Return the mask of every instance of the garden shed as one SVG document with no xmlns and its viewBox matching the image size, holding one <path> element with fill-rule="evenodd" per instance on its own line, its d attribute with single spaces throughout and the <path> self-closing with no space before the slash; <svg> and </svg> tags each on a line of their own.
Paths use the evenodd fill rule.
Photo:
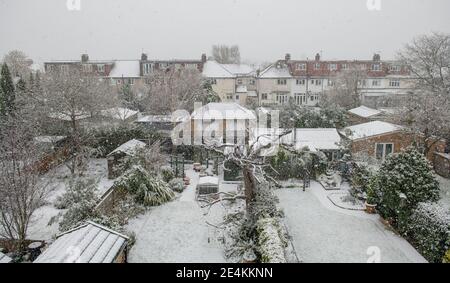
<svg viewBox="0 0 450 283">
<path fill-rule="evenodd" d="M 116 178 L 121 175 L 120 164 L 126 156 L 133 156 L 140 150 L 146 147 L 146 143 L 135 139 L 133 139 L 123 144 L 108 154 L 107 158 L 108 162 L 108 179 L 112 179 Z"/>
<path fill-rule="evenodd" d="M 199 178 L 199 181 L 197 185 L 197 191 L 198 195 L 202 195 L 211 194 L 217 193 L 219 189 L 219 180 L 217 177 L 208 176 Z"/>
<path fill-rule="evenodd" d="M 68 231 L 58 236 L 56 240 L 33 262 L 35 263 L 126 263 L 126 249 L 129 238 L 126 236 L 101 225 L 89 221 L 83 225 Z"/>
</svg>

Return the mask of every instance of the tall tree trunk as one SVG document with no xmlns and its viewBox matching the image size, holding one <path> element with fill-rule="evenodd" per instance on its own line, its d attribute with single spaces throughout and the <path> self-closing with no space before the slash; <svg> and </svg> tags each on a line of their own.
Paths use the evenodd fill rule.
<svg viewBox="0 0 450 283">
<path fill-rule="evenodd" d="M 256 181 L 253 175 L 253 173 L 250 167 L 246 166 L 245 168 L 244 166 L 243 173 L 245 190 L 246 204 L 247 210 L 250 208 L 255 198 L 256 186 Z"/>
</svg>

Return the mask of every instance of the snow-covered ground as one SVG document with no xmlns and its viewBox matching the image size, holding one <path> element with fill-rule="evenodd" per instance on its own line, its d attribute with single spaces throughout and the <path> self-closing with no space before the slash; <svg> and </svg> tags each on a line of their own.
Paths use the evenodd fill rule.
<svg viewBox="0 0 450 283">
<path fill-rule="evenodd" d="M 178 198 L 173 201 L 160 206 L 151 208 L 145 215 L 142 215 L 130 221 L 127 227 L 127 230 L 136 234 L 136 243 L 130 250 L 128 262 L 177 262 L 186 263 L 191 262 L 195 263 L 204 262 L 225 262 L 222 244 L 216 239 L 220 236 L 220 232 L 211 225 L 218 225 L 222 220 L 225 208 L 219 204 L 213 206 L 210 211 L 209 214 L 205 215 L 206 209 L 202 209 L 195 199 L 195 188 L 198 181 L 198 174 L 191 170 L 187 170 L 187 176 L 191 178 L 191 183 Z M 234 189 L 228 184 L 222 189 L 228 191 Z M 220 184 L 221 190 L 224 184 Z"/>
<path fill-rule="evenodd" d="M 327 196 L 330 192 L 325 191 L 319 183 L 311 181 L 311 187 L 304 192 L 300 189 L 281 189 L 276 192 L 280 200 L 280 205 L 285 212 L 286 223 L 298 256 L 303 262 L 367 262 L 379 248 L 380 262 L 427 262 L 424 258 L 404 239 L 386 228 L 379 220 L 379 215 L 370 215 L 360 211 L 353 211 L 340 208 L 331 203 Z"/>
<path fill-rule="evenodd" d="M 60 210 L 54 207 L 54 203 L 58 197 L 64 194 L 67 188 L 67 183 L 70 177 L 70 172 L 67 166 L 63 164 L 52 170 L 43 177 L 46 178 L 51 178 L 52 181 L 50 185 L 53 189 L 47 200 L 48 204 L 38 209 L 34 214 L 31 221 L 31 224 L 28 230 L 28 238 L 34 240 L 49 240 L 59 233 L 58 226 L 63 214 L 65 213 L 65 210 Z M 89 162 L 87 172 L 85 175 L 86 178 L 94 178 L 99 180 L 97 194 L 100 196 L 112 186 L 114 180 L 108 180 L 107 175 L 107 159 L 90 159 Z M 51 219 L 56 216 L 60 215 L 59 220 L 55 221 L 52 225 L 48 225 Z"/>
</svg>

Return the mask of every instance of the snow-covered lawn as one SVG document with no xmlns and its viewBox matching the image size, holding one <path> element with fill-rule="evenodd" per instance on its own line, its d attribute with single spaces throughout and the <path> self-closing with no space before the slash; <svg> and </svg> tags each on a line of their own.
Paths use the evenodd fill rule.
<svg viewBox="0 0 450 283">
<path fill-rule="evenodd" d="M 205 222 L 207 222 L 214 225 L 220 223 L 224 212 L 223 208 L 220 204 L 214 205 L 209 214 L 204 216 L 205 209 L 201 208 L 195 199 L 195 188 L 198 181 L 198 174 L 188 169 L 187 176 L 191 178 L 191 185 L 175 200 L 161 206 L 152 208 L 144 215 L 130 221 L 127 227 L 127 230 L 136 234 L 136 243 L 130 250 L 128 262 L 179 262 L 184 263 L 191 262 L 195 263 L 204 262 L 225 262 L 222 244 L 216 239 L 221 236 L 218 230 Z"/>
<path fill-rule="evenodd" d="M 280 205 L 285 211 L 286 223 L 298 256 L 303 262 L 367 262 L 372 253 L 368 254 L 368 249 L 372 247 L 380 248 L 380 262 L 427 262 L 406 240 L 386 228 L 379 220 L 379 215 L 369 215 L 361 211 L 353 211 L 342 209 L 333 205 L 327 196 L 330 192 L 325 191 L 321 185 L 315 182 L 311 182 L 311 187 L 304 192 L 300 189 L 281 189 L 276 192 L 280 200 Z"/>
<path fill-rule="evenodd" d="M 54 236 L 59 233 L 58 226 L 59 221 L 55 221 L 52 225 L 48 225 L 52 217 L 61 216 L 65 213 L 65 210 L 60 210 L 55 208 L 54 204 L 58 196 L 60 196 L 64 194 L 67 188 L 67 183 L 70 177 L 70 172 L 67 166 L 63 164 L 52 170 L 43 177 L 46 178 L 51 178 L 52 181 L 50 185 L 53 189 L 47 200 L 48 204 L 38 209 L 33 216 L 31 222 L 28 232 L 28 238 L 34 240 L 49 240 Z M 107 159 L 90 159 L 85 177 L 99 180 L 97 194 L 100 196 L 112 186 L 114 180 L 108 180 L 107 175 Z"/>
</svg>

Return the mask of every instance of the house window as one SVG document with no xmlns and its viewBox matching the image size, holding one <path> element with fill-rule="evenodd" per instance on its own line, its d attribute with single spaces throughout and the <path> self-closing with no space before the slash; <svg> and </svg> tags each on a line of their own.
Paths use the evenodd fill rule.
<svg viewBox="0 0 450 283">
<path fill-rule="evenodd" d="M 116 84 L 118 85 L 122 84 L 122 79 L 116 79 Z"/>
<path fill-rule="evenodd" d="M 373 87 L 377 87 L 381 86 L 381 80 L 372 80 L 372 85 Z"/>
<path fill-rule="evenodd" d="M 319 70 L 321 68 L 321 64 L 319 63 L 315 63 L 314 68 L 315 70 Z"/>
<path fill-rule="evenodd" d="M 227 94 L 226 98 L 228 99 L 226 100 L 233 100 L 233 95 L 231 94 Z"/>
<path fill-rule="evenodd" d="M 335 84 L 336 83 L 332 80 L 328 80 L 328 86 L 334 86 Z"/>
<path fill-rule="evenodd" d="M 305 79 L 297 79 L 296 82 L 297 85 L 305 85 L 305 81 L 306 83 Z"/>
<path fill-rule="evenodd" d="M 375 157 L 380 160 L 385 160 L 385 158 L 389 155 L 393 153 L 394 149 L 394 144 L 390 143 L 377 143 L 376 146 L 376 150 Z"/>
<path fill-rule="evenodd" d="M 381 65 L 379 64 L 373 64 L 372 67 L 372 71 L 380 71 L 381 69 Z"/>
<path fill-rule="evenodd" d="M 301 105 L 306 104 L 306 94 L 299 93 L 295 93 L 294 98 L 295 102 L 297 105 Z"/>
<path fill-rule="evenodd" d="M 336 71 L 337 69 L 337 64 L 336 64 L 332 63 L 334 64 L 329 64 L 329 70 L 332 71 Z"/>
<path fill-rule="evenodd" d="M 145 63 L 144 65 L 143 63 L 143 69 L 144 75 L 146 75 L 150 74 L 153 70 L 153 64 L 149 63 Z"/>
<path fill-rule="evenodd" d="M 392 87 L 400 87 L 400 81 L 398 80 L 390 80 L 389 82 L 389 86 Z"/>
<path fill-rule="evenodd" d="M 238 95 L 236 95 L 235 98 L 237 100 L 239 100 L 240 96 Z"/>
<path fill-rule="evenodd" d="M 278 79 L 277 82 L 278 85 L 286 85 L 287 84 L 287 80 L 285 79 Z"/>
<path fill-rule="evenodd" d="M 101 64 L 98 64 L 97 67 L 97 71 L 100 72 L 104 72 L 105 70 L 105 65 Z"/>
<path fill-rule="evenodd" d="M 237 83 L 238 85 L 242 85 L 242 79 L 237 79 Z"/>
<path fill-rule="evenodd" d="M 61 72 L 64 73 L 68 73 L 69 69 L 69 66 L 67 65 L 61 65 Z"/>
<path fill-rule="evenodd" d="M 268 98 L 268 94 L 266 93 L 262 93 L 261 97 L 262 99 L 263 100 L 267 100 Z"/>
<path fill-rule="evenodd" d="M 318 79 L 316 79 L 315 82 L 316 86 L 318 86 L 322 85 L 322 81 Z"/>
<path fill-rule="evenodd" d="M 213 85 L 217 85 L 217 80 L 215 79 L 210 79 L 210 84 Z"/>
<path fill-rule="evenodd" d="M 92 70 L 92 65 L 88 64 L 83 64 L 82 68 L 83 70 L 83 72 L 91 72 Z"/>
<path fill-rule="evenodd" d="M 127 84 L 132 85 L 134 85 L 135 80 L 133 79 L 135 78 L 128 78 L 127 80 Z"/>
<path fill-rule="evenodd" d="M 286 104 L 288 101 L 288 95 L 284 94 L 277 94 L 276 97 L 277 102 L 280 104 Z"/>
<path fill-rule="evenodd" d="M 390 65 L 389 68 L 390 71 L 398 72 L 401 71 L 401 67 L 398 65 Z"/>
<path fill-rule="evenodd" d="M 346 64 L 342 64 L 342 69 L 344 70 L 348 70 L 348 64 L 344 63 Z"/>
<path fill-rule="evenodd" d="M 296 65 L 296 70 L 298 70 L 302 71 L 306 70 L 306 64 L 304 63 L 300 63 Z"/>
<path fill-rule="evenodd" d="M 49 72 L 53 71 L 53 65 L 46 65 L 47 69 L 48 73 Z"/>
<path fill-rule="evenodd" d="M 250 85 L 255 85 L 255 80 L 254 79 L 250 79 Z"/>
</svg>

